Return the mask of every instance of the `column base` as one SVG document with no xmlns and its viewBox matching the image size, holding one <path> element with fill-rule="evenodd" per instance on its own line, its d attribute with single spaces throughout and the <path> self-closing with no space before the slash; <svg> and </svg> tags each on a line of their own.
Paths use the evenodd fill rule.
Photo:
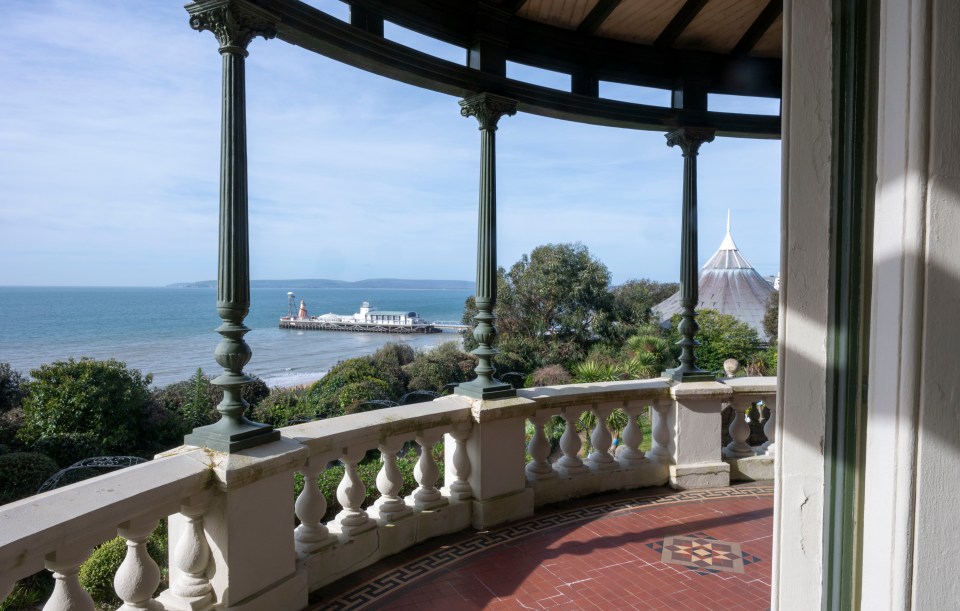
<svg viewBox="0 0 960 611">
<path fill-rule="evenodd" d="M 280 440 L 280 432 L 269 425 L 247 421 L 237 424 L 230 422 L 226 417 L 211 425 L 196 428 L 184 437 L 184 445 L 203 447 L 222 452 L 230 453 Z"/>
<path fill-rule="evenodd" d="M 516 397 L 516 390 L 509 384 L 504 383 L 494 379 L 491 383 L 484 385 L 478 378 L 472 381 L 458 384 L 454 389 L 454 393 L 460 395 L 472 398 L 486 400 Z"/>
<path fill-rule="evenodd" d="M 681 383 L 686 382 L 716 381 L 717 377 L 715 374 L 702 370 L 685 371 L 680 367 L 669 369 L 662 372 L 661 376 Z"/>
</svg>

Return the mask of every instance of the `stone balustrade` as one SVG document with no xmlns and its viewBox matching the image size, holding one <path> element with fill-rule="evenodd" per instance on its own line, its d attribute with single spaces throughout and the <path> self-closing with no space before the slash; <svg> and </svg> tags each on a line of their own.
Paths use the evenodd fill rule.
<svg viewBox="0 0 960 611">
<path fill-rule="evenodd" d="M 512 398 L 484 401 L 456 395 L 421 404 L 385 409 L 283 428 L 280 441 L 229 454 L 184 446 L 150 462 L 0 507 L 0 594 L 6 595 L 15 581 L 44 568 L 53 572 L 57 586 L 45 609 L 93 609 L 90 599 L 80 586 L 76 571 L 94 546 L 118 534 L 128 541 L 127 557 L 116 574 L 115 589 L 127 609 L 296 609 L 306 605 L 308 592 L 419 542 L 472 527 L 482 529 L 531 515 L 538 506 L 600 492 L 668 484 L 677 488 L 727 486 L 731 479 L 772 479 L 776 380 L 772 378 L 734 378 L 713 382 L 675 383 L 665 379 L 571 385 L 521 390 Z M 169 517 L 170 587 L 153 600 L 160 576 L 144 545 L 158 520 Z M 336 461 L 345 469 L 335 495 L 343 510 L 324 523 L 327 504 L 316 479 Z M 420 448 L 414 475 L 418 488 L 402 498 L 403 479 L 397 464 L 398 452 L 412 442 Z M 364 507 L 367 494 L 357 468 L 371 449 L 381 453 L 374 504 Z M 750 448 L 747 419 L 763 416 L 767 442 Z M 720 447 L 721 411 L 729 404 L 735 411 L 728 445 Z M 615 410 L 623 410 L 617 445 L 606 423 Z M 302 473 L 305 487 L 295 500 L 293 494 L 294 472 Z M 442 440 L 443 482 L 433 451 Z M 650 422 L 649 450 L 644 451 L 643 420 Z"/>
</svg>

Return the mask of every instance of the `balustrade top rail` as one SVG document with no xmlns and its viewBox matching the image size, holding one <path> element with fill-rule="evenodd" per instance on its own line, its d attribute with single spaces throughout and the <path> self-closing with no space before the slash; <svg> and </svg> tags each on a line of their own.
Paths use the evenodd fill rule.
<svg viewBox="0 0 960 611">
<path fill-rule="evenodd" d="M 0 573 L 4 580 L 14 581 L 44 569 L 44 556 L 66 548 L 92 547 L 116 536 L 118 526 L 134 520 L 158 520 L 180 511 L 181 500 L 202 492 L 211 487 L 213 475 L 203 450 L 192 449 L 182 453 L 103 475 L 11 503 L 0 508 Z"/>
</svg>

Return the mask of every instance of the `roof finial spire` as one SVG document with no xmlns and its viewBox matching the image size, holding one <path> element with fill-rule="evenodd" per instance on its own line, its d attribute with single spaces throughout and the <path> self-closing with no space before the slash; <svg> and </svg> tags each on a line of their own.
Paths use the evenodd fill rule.
<svg viewBox="0 0 960 611">
<path fill-rule="evenodd" d="M 731 227 L 731 217 L 730 210 L 728 207 L 726 234 L 720 246 L 719 250 L 738 250 L 735 244 L 733 241 L 730 229 Z"/>
</svg>

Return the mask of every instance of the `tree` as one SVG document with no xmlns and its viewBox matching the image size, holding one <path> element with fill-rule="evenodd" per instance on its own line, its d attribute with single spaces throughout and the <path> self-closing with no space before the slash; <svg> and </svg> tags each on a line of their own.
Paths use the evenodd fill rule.
<svg viewBox="0 0 960 611">
<path fill-rule="evenodd" d="M 24 383 L 26 394 L 23 400 L 24 422 L 17 436 L 26 443 L 32 443 L 46 437 L 94 435 L 103 454 L 141 454 L 145 452 L 144 441 L 150 406 L 150 374 L 143 376 L 139 370 L 127 368 L 125 364 L 113 359 L 102 361 L 85 358 L 71 359 L 41 366 L 31 371 L 32 380 Z"/>
<path fill-rule="evenodd" d="M 499 335 L 497 348 L 515 361 L 525 362 L 528 372 L 539 366 L 554 363 L 567 363 L 579 360 L 596 337 L 597 329 L 606 327 L 611 316 L 611 295 L 608 290 L 610 275 L 606 267 L 592 256 L 582 243 L 569 244 L 549 244 L 537 247 L 529 255 L 525 255 L 507 271 L 502 268 L 498 269 L 498 301 L 495 310 Z M 468 298 L 463 320 L 470 325 L 477 311 L 473 298 Z M 469 351 L 477 345 L 472 337 L 468 335 L 465 345 Z"/>
<path fill-rule="evenodd" d="M 778 335 L 779 313 L 779 292 L 773 292 L 769 297 L 763 319 L 763 328 L 769 339 L 769 344 L 776 345 Z"/>
<path fill-rule="evenodd" d="M 722 371 L 724 359 L 734 358 L 744 365 L 751 362 L 760 348 L 762 341 L 755 329 L 732 316 L 709 309 L 698 310 L 697 322 L 700 326 L 700 331 L 695 338 L 702 344 L 695 349 L 696 365 L 705 371 Z M 680 337 L 677 327 L 680 319 L 679 313 L 672 318 L 673 328 L 671 334 L 671 342 L 679 341 Z"/>
<path fill-rule="evenodd" d="M 9 363 L 4 362 L 0 362 L 0 413 L 18 407 L 21 402 L 23 393 L 21 387 L 23 380 L 20 372 L 11 368 Z"/>
<path fill-rule="evenodd" d="M 678 283 L 667 283 L 644 279 L 628 281 L 611 289 L 611 307 L 610 324 L 598 332 L 609 341 L 617 343 L 632 335 L 642 332 L 644 327 L 656 322 L 653 315 L 653 308 L 679 290 Z"/>
</svg>

